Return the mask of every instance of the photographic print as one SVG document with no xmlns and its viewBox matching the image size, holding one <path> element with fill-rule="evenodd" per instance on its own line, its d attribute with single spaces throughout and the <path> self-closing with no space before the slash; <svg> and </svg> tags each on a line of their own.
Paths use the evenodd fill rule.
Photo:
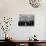
<svg viewBox="0 0 46 46">
<path fill-rule="evenodd" d="M 20 15 L 19 18 L 18 26 L 34 26 L 34 15 Z"/>
</svg>

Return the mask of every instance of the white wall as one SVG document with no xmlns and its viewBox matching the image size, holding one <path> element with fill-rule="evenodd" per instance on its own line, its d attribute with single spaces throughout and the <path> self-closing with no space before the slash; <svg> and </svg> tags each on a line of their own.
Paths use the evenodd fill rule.
<svg viewBox="0 0 46 46">
<path fill-rule="evenodd" d="M 44 31 L 44 39 L 46 39 L 46 14 L 45 16 L 44 23 L 45 21 L 44 28 L 45 26 Z"/>
<path fill-rule="evenodd" d="M 44 27 L 45 23 L 44 19 L 45 20 L 44 18 L 46 17 L 43 15 L 46 15 L 46 8 L 32 8 L 30 5 L 28 0 L 0 0 L 0 16 L 3 16 L 1 17 L 5 16 L 8 17 L 6 16 L 11 17 L 13 17 L 13 22 L 12 23 L 11 30 L 8 32 L 14 36 L 12 37 L 16 37 L 17 41 L 18 39 L 21 40 L 26 40 L 30 37 L 31 37 L 35 34 L 36 34 L 38 39 L 40 40 L 44 40 L 45 38 L 44 37 L 44 33 L 45 27 L 44 29 L 45 25 Z M 18 24 L 19 14 L 34 14 L 35 18 L 35 26 L 33 27 L 19 27 Z M 0 40 L 2 37 L 1 35 L 1 37 Z M 1 33 L 0 32 L 0 34 L 1 34 Z"/>
</svg>

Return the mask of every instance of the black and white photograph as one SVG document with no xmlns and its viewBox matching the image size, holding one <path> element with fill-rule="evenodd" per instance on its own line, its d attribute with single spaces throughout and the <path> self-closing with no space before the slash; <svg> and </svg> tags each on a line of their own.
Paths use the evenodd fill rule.
<svg viewBox="0 0 46 46">
<path fill-rule="evenodd" d="M 18 26 L 34 26 L 34 15 L 20 15 L 19 18 Z"/>
</svg>

